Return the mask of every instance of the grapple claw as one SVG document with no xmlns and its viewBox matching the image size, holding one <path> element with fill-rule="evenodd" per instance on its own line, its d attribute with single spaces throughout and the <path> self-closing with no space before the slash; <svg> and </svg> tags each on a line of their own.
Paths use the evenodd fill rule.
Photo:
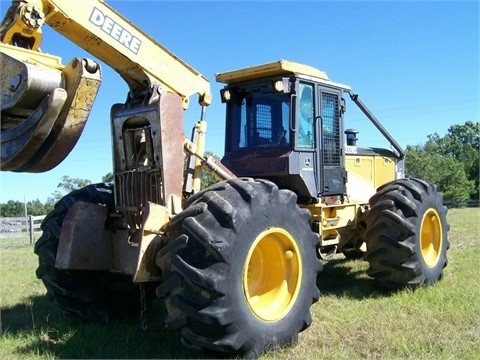
<svg viewBox="0 0 480 360">
<path fill-rule="evenodd" d="M 36 173 L 51 170 L 66 158 L 77 142 L 83 130 L 100 85 L 100 70 L 98 66 L 92 72 L 91 62 L 77 58 L 73 59 L 68 65 L 64 66 L 53 61 L 44 54 L 1 44 L 1 58 L 3 66 L 1 80 L 2 113 L 0 144 L 1 150 L 1 162 L 0 167 L 1 171 L 31 172 Z"/>
<path fill-rule="evenodd" d="M 1 132 L 1 169 L 4 171 L 17 171 L 22 168 L 28 168 L 31 160 L 45 141 L 50 133 L 67 98 L 66 90 L 57 88 L 52 91 L 32 114 L 29 118 L 25 120 L 18 125 Z"/>
</svg>

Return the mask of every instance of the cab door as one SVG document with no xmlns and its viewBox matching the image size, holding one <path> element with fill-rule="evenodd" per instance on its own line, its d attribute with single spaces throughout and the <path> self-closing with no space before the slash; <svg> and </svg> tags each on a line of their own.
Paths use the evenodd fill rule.
<svg viewBox="0 0 480 360">
<path fill-rule="evenodd" d="M 316 126 L 318 159 L 317 164 L 319 167 L 317 171 L 318 176 L 322 177 L 318 183 L 324 185 L 319 190 L 319 195 L 323 196 L 340 195 L 345 193 L 346 189 L 346 176 L 343 153 L 343 123 L 344 101 L 340 90 L 318 85 L 317 89 Z"/>
</svg>

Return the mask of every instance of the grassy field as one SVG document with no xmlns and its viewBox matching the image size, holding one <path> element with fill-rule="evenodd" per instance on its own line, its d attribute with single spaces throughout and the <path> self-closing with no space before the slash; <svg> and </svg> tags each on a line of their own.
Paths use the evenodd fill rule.
<svg viewBox="0 0 480 360">
<path fill-rule="evenodd" d="M 480 359 L 480 292 L 478 268 L 480 261 L 480 209 L 451 209 L 447 215 L 451 228 L 449 235 L 451 246 L 448 254 L 449 262 L 442 281 L 432 286 L 413 291 L 387 292 L 378 288 L 366 275 L 367 263 L 360 261 L 337 259 L 326 263 L 318 284 L 324 296 L 312 307 L 313 325 L 300 335 L 296 346 L 265 354 L 264 359 Z M 44 295 L 45 291 L 42 283 L 34 277 L 37 260 L 30 246 L 0 248 L 0 264 L 2 271 L 0 286 L 1 320 L 0 359 L 102 358 L 198 358 L 198 354 L 190 353 L 183 349 L 177 332 L 164 329 L 161 319 L 164 311 L 159 301 L 149 313 L 149 329 L 143 332 L 138 317 L 114 321 L 110 323 L 86 323 L 64 316 Z"/>
<path fill-rule="evenodd" d="M 28 235 L 20 235 L 22 236 L 8 237 L 0 237 L 0 248 L 6 247 L 17 246 L 22 246 L 30 244 L 30 239 Z M 37 240 L 40 236 L 39 234 L 35 234 L 34 240 Z"/>
</svg>

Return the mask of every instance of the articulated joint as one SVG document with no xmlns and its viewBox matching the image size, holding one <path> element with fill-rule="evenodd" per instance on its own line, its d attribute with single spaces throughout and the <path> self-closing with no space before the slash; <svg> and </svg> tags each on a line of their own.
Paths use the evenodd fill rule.
<svg viewBox="0 0 480 360">
<path fill-rule="evenodd" d="M 1 25 L 0 36 L 2 42 L 8 44 L 16 44 L 21 47 L 34 50 L 38 50 L 42 39 L 41 27 L 44 23 L 45 19 L 45 15 L 43 11 L 43 5 L 41 1 L 33 1 L 19 2 L 13 2 L 11 6 L 8 10 L 4 20 Z"/>
</svg>

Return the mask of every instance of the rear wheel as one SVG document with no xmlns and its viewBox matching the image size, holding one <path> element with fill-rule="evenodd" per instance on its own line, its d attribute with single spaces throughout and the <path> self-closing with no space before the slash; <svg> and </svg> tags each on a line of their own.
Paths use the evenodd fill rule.
<svg viewBox="0 0 480 360">
<path fill-rule="evenodd" d="M 168 313 L 167 326 L 182 329 L 182 341 L 188 347 L 199 350 L 207 350 L 244 356 L 257 356 L 267 348 L 280 347 L 297 340 L 298 333 L 308 327 L 311 322 L 310 307 L 318 298 L 320 293 L 316 286 L 316 275 L 323 268 L 315 253 L 319 238 L 309 228 L 309 211 L 300 209 L 296 204 L 296 195 L 290 191 L 280 190 L 271 182 L 235 179 L 219 183 L 193 196 L 187 203 L 184 211 L 172 219 L 167 235 L 172 241 L 157 255 L 157 263 L 163 272 L 164 280 L 157 290 L 159 296 L 164 297 Z"/>
<path fill-rule="evenodd" d="M 437 192 L 436 186 L 417 179 L 401 179 L 383 185 L 370 200 L 371 209 L 367 217 L 367 252 L 364 258 L 370 263 L 368 274 L 377 280 L 381 285 L 391 288 L 398 288 L 406 286 L 415 287 L 425 284 L 431 284 L 439 280 L 443 274 L 443 269 L 447 264 L 447 251 L 449 247 L 447 236 L 449 228 L 446 218 L 447 209 L 443 204 L 443 199 L 441 194 Z"/>
<path fill-rule="evenodd" d="M 105 320 L 140 307 L 140 293 L 138 287 L 132 283 L 132 277 L 127 275 L 96 271 L 72 271 L 56 269 L 55 265 L 62 223 L 69 209 L 78 201 L 82 201 L 106 206 L 112 212 L 114 208 L 113 185 L 102 183 L 88 186 L 79 190 L 74 191 L 62 198 L 55 206 L 54 210 L 43 220 L 42 227 L 43 233 L 35 245 L 35 252 L 39 258 L 39 265 L 36 271 L 37 277 L 42 280 L 47 290 L 47 293 L 66 314 L 85 319 L 95 318 Z"/>
</svg>

